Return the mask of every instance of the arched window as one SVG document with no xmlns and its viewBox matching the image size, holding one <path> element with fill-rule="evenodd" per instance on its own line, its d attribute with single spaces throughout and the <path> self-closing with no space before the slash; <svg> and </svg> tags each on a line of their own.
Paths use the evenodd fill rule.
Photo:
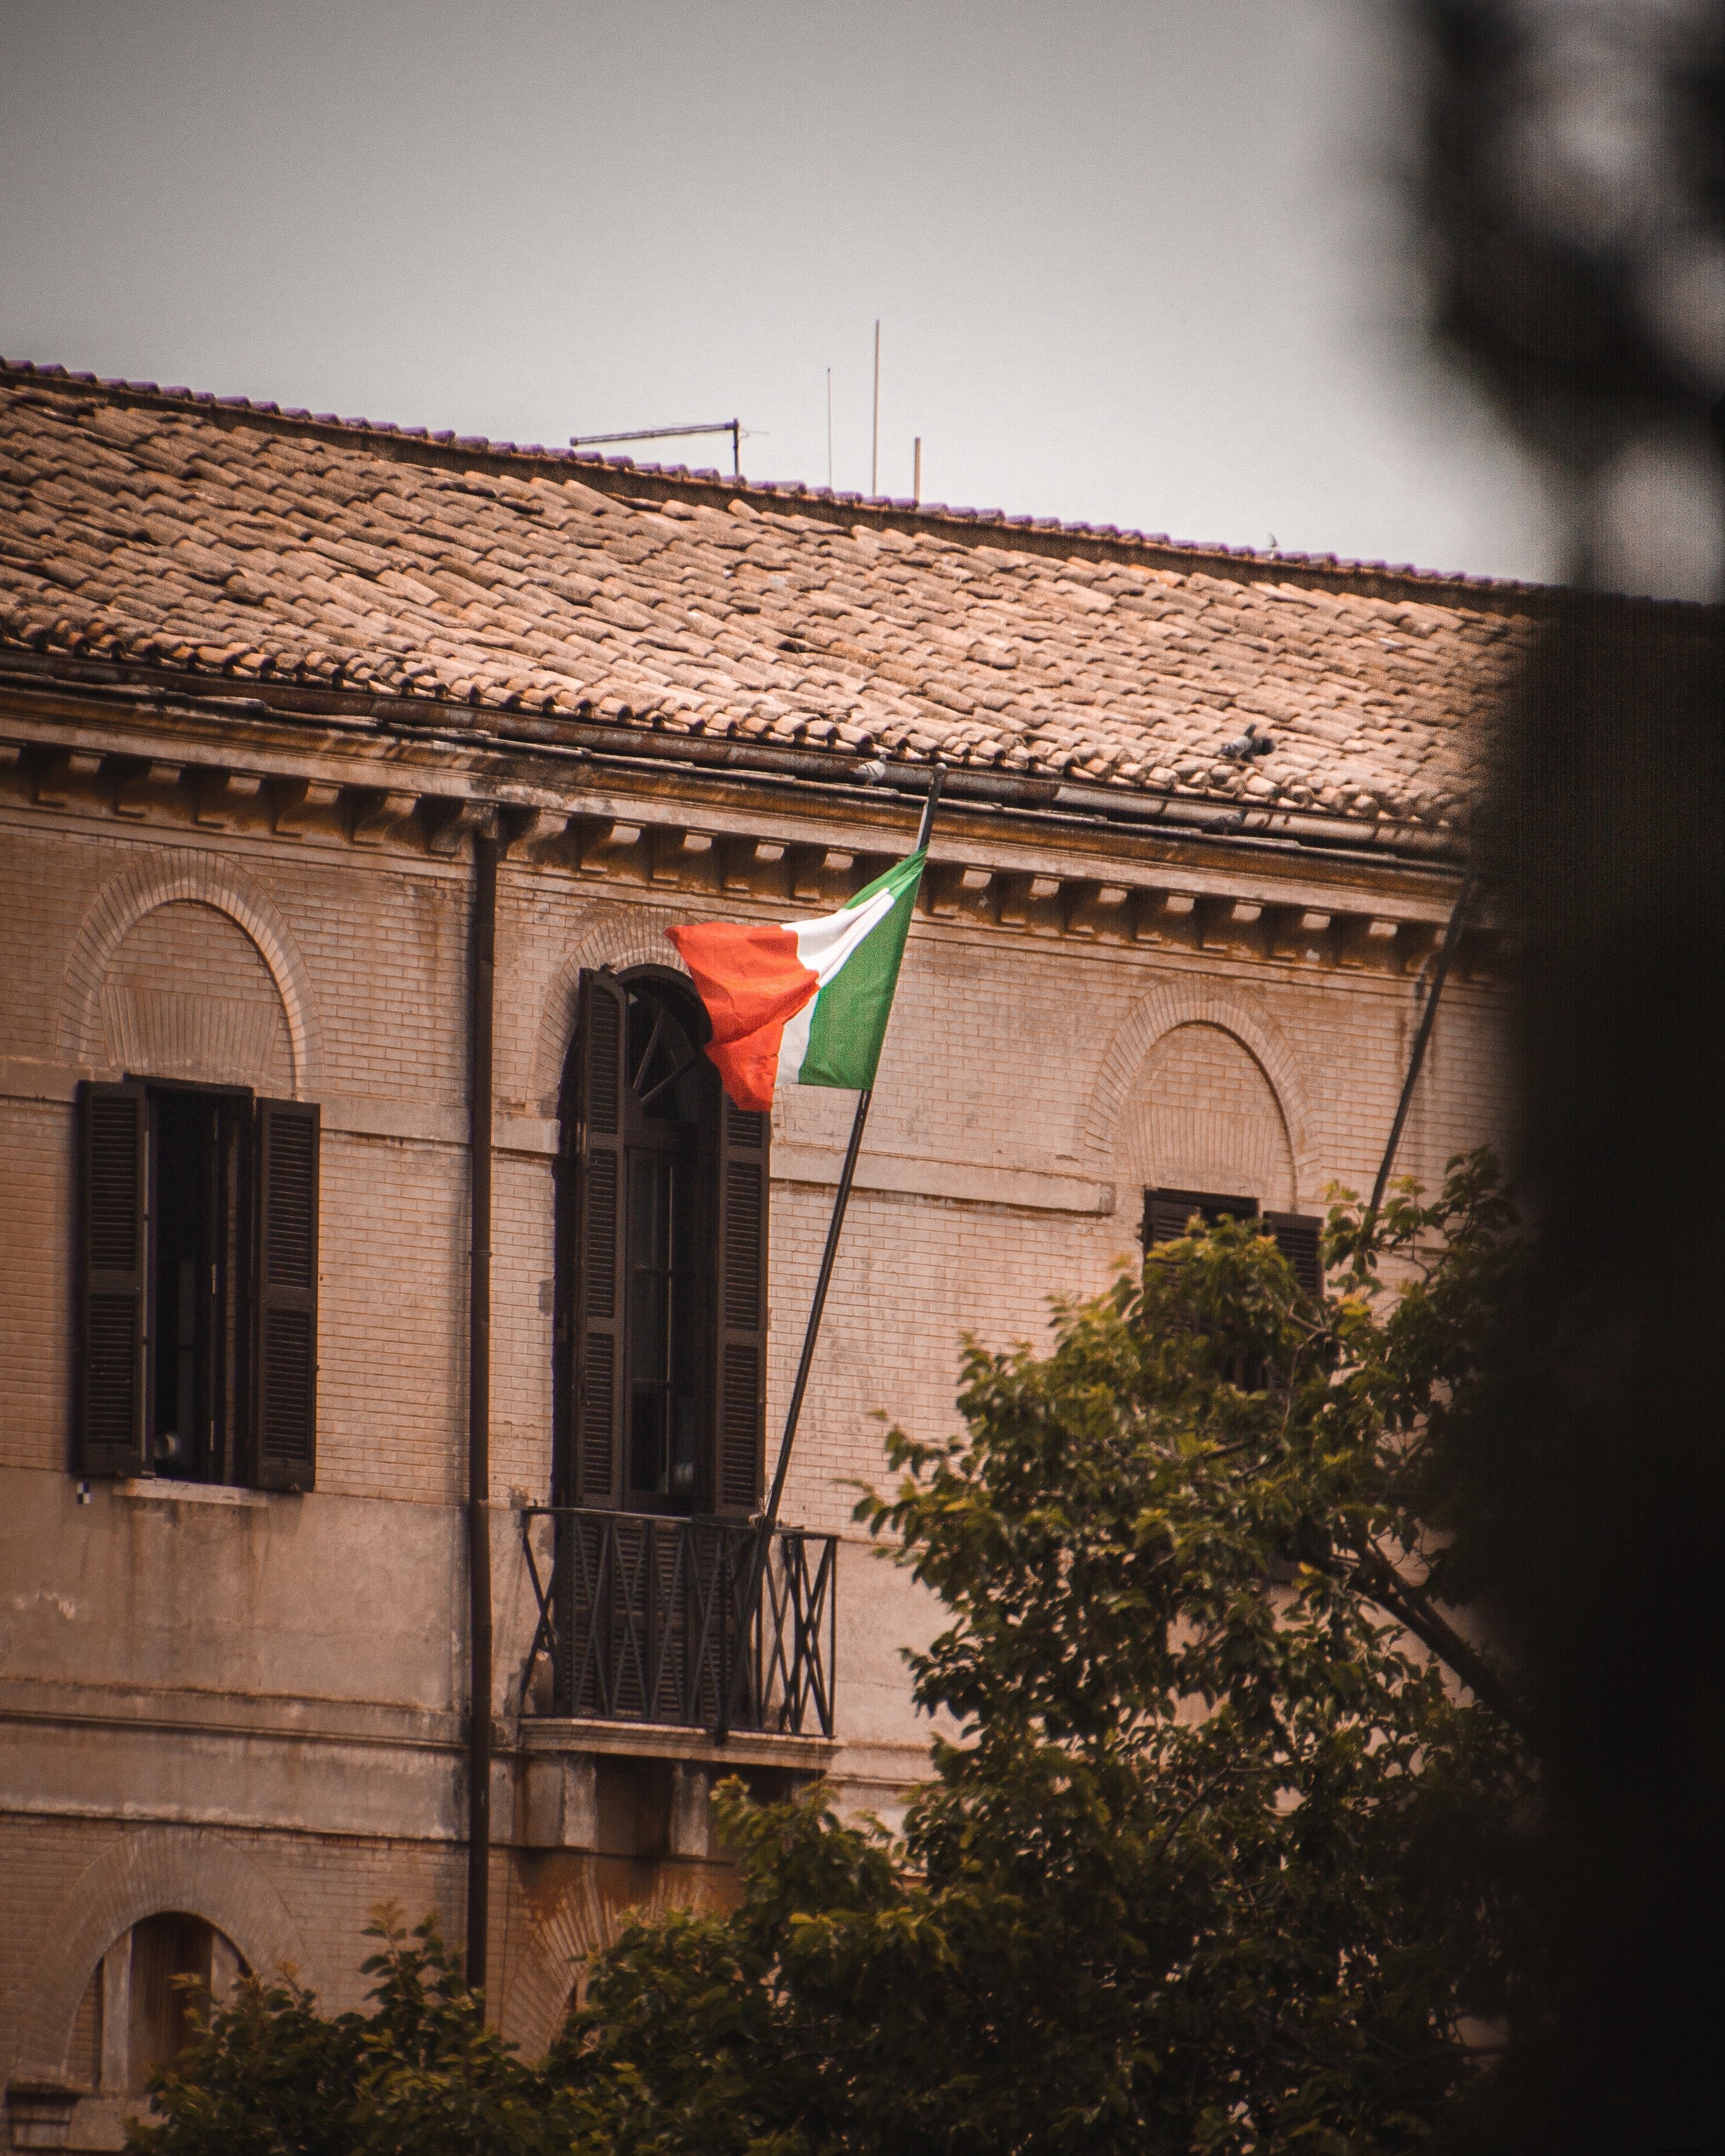
<svg viewBox="0 0 1725 2156">
<path fill-rule="evenodd" d="M 725 1095 L 703 1049 L 711 1032 L 704 1009 L 684 978 L 669 968 L 639 968 L 621 977 L 595 970 L 581 975 L 577 1032 L 566 1070 L 558 1170 L 557 1499 L 559 1503 L 669 1514 L 747 1513 L 759 1499 L 763 1448 L 769 1118 L 738 1111 Z"/>
<path fill-rule="evenodd" d="M 228 2002 L 238 1979 L 248 1973 L 244 1958 L 227 1938 L 205 1919 L 185 1912 L 168 1910 L 141 1919 L 110 1946 L 90 1978 L 74 2027 L 67 2066 L 74 2086 L 96 2093 L 116 2095 L 142 2092 L 151 2068 L 174 2062 L 191 2034 L 189 2012 Z"/>
</svg>

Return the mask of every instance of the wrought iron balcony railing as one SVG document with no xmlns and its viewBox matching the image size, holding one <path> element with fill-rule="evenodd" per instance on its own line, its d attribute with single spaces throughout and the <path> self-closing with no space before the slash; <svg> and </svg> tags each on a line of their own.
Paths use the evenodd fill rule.
<svg viewBox="0 0 1725 2156">
<path fill-rule="evenodd" d="M 549 1713 L 557 1716 L 715 1727 L 730 1702 L 729 1726 L 742 1731 L 832 1736 L 837 1537 L 780 1528 L 773 1536 L 758 1604 L 748 1624 L 744 1614 L 757 1530 L 744 1522 L 534 1507 L 521 1513 L 528 1571 L 540 1613 L 526 1676 L 529 1700 L 542 1655 L 550 1665 Z"/>
</svg>

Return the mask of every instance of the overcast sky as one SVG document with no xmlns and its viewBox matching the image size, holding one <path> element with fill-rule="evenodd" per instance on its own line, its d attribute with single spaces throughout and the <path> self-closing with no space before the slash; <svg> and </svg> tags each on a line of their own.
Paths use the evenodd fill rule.
<svg viewBox="0 0 1725 2156">
<path fill-rule="evenodd" d="M 1067 0 L 974 5 L 958 0 L 613 0 L 434 4 L 434 0 L 92 0 L 82 6 L 0 0 L 0 346 L 6 356 L 520 441 L 740 414 L 750 475 L 827 480 L 827 369 L 834 379 L 834 481 L 869 485 L 872 323 L 882 320 L 881 491 L 909 493 L 913 436 L 924 438 L 924 498 L 1224 540 L 1537 578 L 1558 572 L 1557 526 L 1537 480 L 1485 408 L 1420 348 L 1418 297 L 1395 187 L 1410 121 L 1392 0 Z M 716 439 L 638 452 L 701 465 L 729 458 Z"/>
</svg>

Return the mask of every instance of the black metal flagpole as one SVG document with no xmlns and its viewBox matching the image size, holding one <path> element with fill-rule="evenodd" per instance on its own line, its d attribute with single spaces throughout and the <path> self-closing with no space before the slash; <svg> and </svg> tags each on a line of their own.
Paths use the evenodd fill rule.
<svg viewBox="0 0 1725 2156">
<path fill-rule="evenodd" d="M 1366 1245 L 1376 1224 L 1431 1036 L 1440 1001 L 1478 877 L 1471 871 L 1464 878 L 1434 966 L 1425 1006 L 1393 1123 L 1362 1227 L 1358 1266 L 1363 1267 Z"/>
<path fill-rule="evenodd" d="M 713 1739 L 722 1743 L 728 1736 L 766 1573 L 788 1471 L 872 1096 L 872 1087 L 860 1091 L 790 1400 L 768 1501 L 758 1522 L 737 1641 L 737 1652 L 725 1691 Z M 943 767 L 935 765 L 913 852 L 927 849 L 944 777 Z"/>
</svg>

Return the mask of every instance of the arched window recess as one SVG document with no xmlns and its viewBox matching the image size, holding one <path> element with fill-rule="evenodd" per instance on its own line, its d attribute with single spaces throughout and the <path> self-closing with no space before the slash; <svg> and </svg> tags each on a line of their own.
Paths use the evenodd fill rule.
<svg viewBox="0 0 1725 2156">
<path fill-rule="evenodd" d="M 669 968 L 646 967 L 581 974 L 576 1033 L 565 1069 L 558 1171 L 556 1502 L 643 1513 L 747 1515 L 759 1500 L 763 1451 L 769 1118 L 735 1108 L 704 1052 L 711 1028 L 686 979 Z"/>
</svg>

